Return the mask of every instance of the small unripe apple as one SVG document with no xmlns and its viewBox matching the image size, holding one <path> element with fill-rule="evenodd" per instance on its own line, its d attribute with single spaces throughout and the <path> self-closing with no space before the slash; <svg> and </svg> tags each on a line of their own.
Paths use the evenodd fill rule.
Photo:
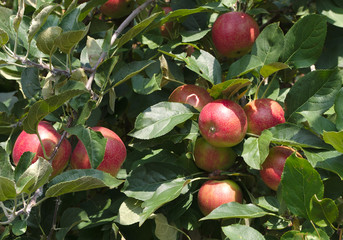
<svg viewBox="0 0 343 240">
<path fill-rule="evenodd" d="M 214 23 L 212 29 L 212 39 L 216 49 L 220 54 L 229 58 L 234 58 L 242 56 L 248 53 L 251 49 L 255 41 L 259 34 L 259 27 L 255 20 L 249 15 L 245 13 L 241 12 L 229 12 L 222 15 L 220 15 Z"/>
<path fill-rule="evenodd" d="M 42 147 L 38 137 L 36 134 L 29 134 L 22 130 L 15 142 L 12 153 L 13 163 L 17 165 L 21 157 L 24 152 L 31 152 L 36 153 L 35 157 L 33 158 L 32 163 L 36 162 L 39 156 L 44 158 L 44 155 Z M 50 123 L 45 121 L 41 121 L 38 125 L 38 132 L 45 150 L 47 157 L 50 157 L 61 137 L 61 136 L 53 127 Z M 63 139 L 63 140 L 52 162 L 52 166 L 53 170 L 51 177 L 55 176 L 62 172 L 68 163 L 71 153 L 72 149 L 70 144 L 67 139 Z"/>
<path fill-rule="evenodd" d="M 238 104 L 233 101 L 224 99 L 219 99 L 205 105 L 203 109 L 201 110 L 198 121 L 200 133 L 211 145 L 218 147 L 229 147 L 234 146 L 241 142 L 245 136 L 247 129 L 247 118 L 245 113 L 242 107 Z"/>
<path fill-rule="evenodd" d="M 216 147 L 210 144 L 203 138 L 197 138 L 194 149 L 194 159 L 196 166 L 208 172 L 212 172 L 216 170 L 226 170 L 232 166 L 237 156 L 234 150 L 230 148 L 226 147 Z"/>
<path fill-rule="evenodd" d="M 243 197 L 241 189 L 238 184 L 231 180 L 209 180 L 202 185 L 199 190 L 198 195 L 198 205 L 202 213 L 206 216 L 216 208 L 223 204 L 231 202 L 235 202 L 242 203 Z"/>
<path fill-rule="evenodd" d="M 192 106 L 196 109 L 200 111 L 208 103 L 213 101 L 213 99 L 207 91 L 203 88 L 199 86 L 190 84 L 186 84 L 178 87 L 170 94 L 169 99 L 170 102 L 178 102 L 188 104 Z"/>
<path fill-rule="evenodd" d="M 134 5 L 134 1 L 130 0 L 108 0 L 107 2 L 103 4 L 100 8 L 100 12 L 106 16 L 116 19 L 118 19 L 124 17 L 128 15 L 132 12 Z"/>
<path fill-rule="evenodd" d="M 97 126 L 90 129 L 100 132 L 107 141 L 105 149 L 104 159 L 96 169 L 109 173 L 114 176 L 116 176 L 126 157 L 127 151 L 126 153 L 126 148 L 123 142 L 117 134 L 108 128 Z M 73 150 L 70 162 L 72 168 L 77 169 L 90 169 L 91 165 L 89 159 L 86 149 L 83 143 L 79 141 Z"/>
<path fill-rule="evenodd" d="M 287 158 L 295 152 L 297 151 L 295 149 L 285 146 L 275 146 L 270 149 L 267 157 L 261 166 L 260 175 L 263 181 L 267 186 L 273 190 L 277 191 L 279 184 L 281 180 L 281 176 L 283 172 L 284 166 Z M 295 153 L 298 157 L 302 157 L 299 153 Z"/>
<path fill-rule="evenodd" d="M 263 130 L 270 128 L 277 125 L 285 122 L 284 110 L 281 105 L 277 102 L 271 99 L 263 98 L 265 99 L 257 99 L 250 102 L 243 107 L 247 116 L 248 122 L 248 127 L 247 132 L 255 134 L 260 135 Z"/>
</svg>

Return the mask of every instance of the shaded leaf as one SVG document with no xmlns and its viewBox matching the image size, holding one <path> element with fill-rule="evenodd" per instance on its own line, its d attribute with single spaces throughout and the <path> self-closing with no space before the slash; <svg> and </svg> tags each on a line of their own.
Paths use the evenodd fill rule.
<svg viewBox="0 0 343 240">
<path fill-rule="evenodd" d="M 28 67 L 24 69 L 21 74 L 21 80 L 20 80 L 22 87 L 24 93 L 27 98 L 33 98 L 38 95 L 41 91 L 41 88 L 39 78 L 39 72 L 38 68 L 32 67 Z"/>
<path fill-rule="evenodd" d="M 310 210 L 311 212 L 310 202 L 312 197 L 316 194 L 319 198 L 323 198 L 324 188 L 323 183 L 319 174 L 311 165 L 306 159 L 297 157 L 293 154 L 287 158 L 281 178 L 281 185 L 282 197 L 290 211 L 294 214 L 307 219 L 311 219 Z"/>
<path fill-rule="evenodd" d="M 226 79 L 232 79 L 232 78 L 241 76 L 250 72 L 259 67 L 263 66 L 263 62 L 260 59 L 260 58 L 254 55 L 246 55 L 241 58 L 230 65 Z"/>
<path fill-rule="evenodd" d="M 140 220 L 140 215 L 144 209 L 140 206 L 142 202 L 136 199 L 132 198 L 126 198 L 126 200 L 121 204 L 119 208 L 118 217 L 116 220 L 119 224 L 124 225 L 131 225 L 139 222 Z"/>
<path fill-rule="evenodd" d="M 24 152 L 20 158 L 20 159 L 14 171 L 14 177 L 15 181 L 18 181 L 19 177 L 24 173 L 31 164 L 34 157 L 36 153 L 28 152 Z"/>
<path fill-rule="evenodd" d="M 225 227 L 222 227 L 222 230 L 226 237 L 227 237 L 231 240 L 242 240 L 240 239 L 249 240 L 263 240 L 265 239 L 263 235 L 259 232 L 253 228 L 249 226 L 245 225 L 237 224 L 233 224 Z"/>
<path fill-rule="evenodd" d="M 4 30 L 0 28 L 0 47 L 1 47 L 6 44 L 9 40 L 9 36 L 8 35 Z"/>
<path fill-rule="evenodd" d="M 269 77 L 269 76 L 278 71 L 289 68 L 290 67 L 286 64 L 279 62 L 274 62 L 263 66 L 260 70 L 260 74 L 265 78 Z"/>
<path fill-rule="evenodd" d="M 178 236 L 178 232 L 176 228 L 177 227 L 172 226 L 168 223 L 168 219 L 162 214 L 160 213 L 155 215 L 154 214 L 154 219 L 156 227 L 155 230 L 155 235 L 158 239 L 163 240 L 176 240 Z"/>
<path fill-rule="evenodd" d="M 197 41 L 201 39 L 208 33 L 212 30 L 210 29 L 205 29 L 207 30 L 193 31 L 187 31 L 181 32 L 182 40 L 182 42 L 192 42 Z"/>
<path fill-rule="evenodd" d="M 81 30 L 67 31 L 62 32 L 55 40 L 56 47 L 57 45 L 61 51 L 67 54 L 69 54 L 72 49 L 82 40 L 89 30 L 90 24 L 88 26 Z"/>
<path fill-rule="evenodd" d="M 112 188 L 119 186 L 122 182 L 111 175 L 102 171 L 94 169 L 77 169 L 75 170 L 69 170 L 64 172 L 52 179 L 48 185 L 48 188 L 46 192 L 46 197 L 56 197 L 68 193 L 87 190 L 92 189 L 105 187 Z"/>
<path fill-rule="evenodd" d="M 340 7 L 337 6 L 335 1 L 329 0 L 322 1 L 320 0 L 316 0 L 316 7 L 319 13 L 327 17 L 328 22 L 338 27 L 343 27 L 343 11 L 342 6 Z"/>
<path fill-rule="evenodd" d="M 235 94 L 240 90 L 245 87 L 249 86 L 251 83 L 252 82 L 248 79 L 244 79 L 238 78 L 240 79 L 235 79 L 227 80 L 221 83 L 215 85 L 210 89 L 208 91 L 213 98 L 216 99 L 223 95 L 227 96 L 229 98 L 233 96 Z"/>
<path fill-rule="evenodd" d="M 0 176 L 5 177 L 9 179 L 13 179 L 14 174 L 10 160 L 9 154 L 1 147 L 0 148 Z"/>
<path fill-rule="evenodd" d="M 325 41 L 327 26 L 325 17 L 320 15 L 312 14 L 304 17 L 297 21 L 290 29 L 285 36 L 285 47 L 282 54 L 282 61 L 287 64 L 291 64 L 298 68 L 302 68 L 310 66 L 316 62 L 320 55 Z"/>
<path fill-rule="evenodd" d="M 310 219 L 317 225 L 321 227 L 324 227 L 329 226 L 337 219 L 338 215 L 338 209 L 335 203 L 332 199 L 326 198 L 319 200 L 315 194 L 311 199 L 311 203 L 310 214 L 311 218 Z"/>
<path fill-rule="evenodd" d="M 55 40 L 60 36 L 63 30 L 59 27 L 57 26 L 53 26 L 51 27 L 50 27 L 41 32 L 37 37 L 37 43 L 36 43 L 39 50 L 46 54 L 51 55 L 57 50 L 57 45 L 55 44 Z"/>
<path fill-rule="evenodd" d="M 16 196 L 15 182 L 12 180 L 6 177 L 0 176 L 0 201 L 5 201 L 9 199 L 14 199 Z"/>
<path fill-rule="evenodd" d="M 39 123 L 45 116 L 54 111 L 64 104 L 66 102 L 72 98 L 87 92 L 88 91 L 80 90 L 70 90 L 62 93 L 58 95 L 53 96 L 45 100 L 40 100 L 33 104 L 28 113 L 27 116 L 24 121 L 23 124 L 24 131 L 30 134 L 37 134 L 37 128 Z"/>
<path fill-rule="evenodd" d="M 340 89 L 340 90 L 337 95 L 335 100 L 334 109 L 337 116 L 336 119 L 336 126 L 339 131 L 343 130 L 343 103 L 342 105 L 343 99 L 343 89 Z"/>
</svg>

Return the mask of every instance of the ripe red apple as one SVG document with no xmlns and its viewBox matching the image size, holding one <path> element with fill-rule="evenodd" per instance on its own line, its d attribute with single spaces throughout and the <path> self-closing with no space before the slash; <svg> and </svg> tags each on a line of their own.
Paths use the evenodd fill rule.
<svg viewBox="0 0 343 240">
<path fill-rule="evenodd" d="M 250 102 L 244 106 L 244 110 L 247 116 L 248 122 L 248 128 L 247 132 L 255 134 L 260 135 L 263 130 L 270 128 L 277 125 L 285 122 L 284 111 L 281 105 L 277 102 L 271 99 L 263 98 L 265 99 L 257 99 Z"/>
<path fill-rule="evenodd" d="M 96 169 L 109 173 L 114 176 L 116 176 L 118 172 L 126 157 L 126 148 L 123 142 L 117 134 L 108 128 L 97 126 L 90 129 L 100 132 L 107 141 L 105 150 L 104 159 Z M 90 169 L 91 167 L 88 155 L 85 146 L 80 140 L 75 147 L 72 154 L 70 163 L 72 168 L 77 169 Z"/>
<path fill-rule="evenodd" d="M 38 157 L 44 157 L 43 150 L 40 143 L 38 136 L 35 134 L 29 134 L 22 130 L 15 142 L 12 154 L 13 162 L 16 166 L 17 165 L 23 153 L 28 151 L 36 154 L 31 163 L 37 162 Z M 45 121 L 41 121 L 38 125 L 38 132 L 43 144 L 45 150 L 48 157 L 51 155 L 55 147 L 60 140 L 61 136 L 53 127 L 50 123 Z M 54 159 L 53 158 L 52 165 L 53 171 L 50 177 L 53 177 L 62 172 L 68 163 L 71 153 L 72 149 L 70 144 L 68 140 L 64 139 L 61 144 Z"/>
<path fill-rule="evenodd" d="M 218 17 L 214 23 L 212 29 L 212 39 L 216 49 L 220 54 L 229 58 L 234 58 L 242 56 L 248 53 L 251 49 L 255 41 L 259 34 L 259 27 L 255 20 L 249 15 L 245 13 L 241 12 L 228 12 Z"/>
<path fill-rule="evenodd" d="M 164 24 L 160 26 L 160 31 L 161 35 L 167 38 L 171 38 L 172 33 L 174 24 L 173 22 L 168 22 L 164 23 Z M 165 14 L 166 15 L 173 10 L 172 9 L 172 8 L 168 6 L 169 7 L 162 7 L 163 10 Z"/>
<path fill-rule="evenodd" d="M 198 193 L 198 205 L 201 211 L 205 216 L 207 215 L 216 208 L 223 204 L 231 202 L 237 202 L 242 203 L 243 199 L 241 188 L 236 183 L 231 180 L 209 180 L 202 185 Z"/>
<path fill-rule="evenodd" d="M 200 111 L 206 104 L 213 101 L 213 99 L 207 91 L 203 88 L 199 86 L 190 84 L 186 84 L 178 87 L 170 94 L 169 99 L 170 102 L 178 102 L 188 104 Z"/>
<path fill-rule="evenodd" d="M 267 186 L 273 190 L 277 191 L 279 184 L 281 180 L 281 176 L 283 172 L 284 166 L 287 158 L 295 152 L 297 151 L 295 149 L 285 146 L 276 146 L 271 148 L 267 157 L 261 166 L 260 175 L 262 179 Z M 298 153 L 296 153 L 298 157 L 303 157 Z"/>
<path fill-rule="evenodd" d="M 226 147 L 217 147 L 213 146 L 207 142 L 204 138 L 198 138 L 196 141 L 194 151 L 194 160 L 197 167 L 206 171 L 211 172 L 218 170 L 226 170 L 232 166 L 237 156 L 233 149 Z"/>
<path fill-rule="evenodd" d="M 198 121 L 200 133 L 211 145 L 218 147 L 230 147 L 236 145 L 242 141 L 245 136 L 247 129 L 247 118 L 245 113 L 242 107 L 238 104 L 233 101 L 224 99 L 219 99 L 205 105 L 203 109 L 201 110 Z"/>
<path fill-rule="evenodd" d="M 107 16 L 112 18 L 117 19 L 124 17 L 128 15 L 132 12 L 134 5 L 134 1 L 130 0 L 108 0 L 107 2 L 103 4 L 100 8 L 101 13 Z"/>
</svg>

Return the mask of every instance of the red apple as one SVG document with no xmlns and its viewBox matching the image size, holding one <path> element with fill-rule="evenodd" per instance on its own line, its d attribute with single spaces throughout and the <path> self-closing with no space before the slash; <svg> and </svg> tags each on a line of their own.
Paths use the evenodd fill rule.
<svg viewBox="0 0 343 240">
<path fill-rule="evenodd" d="M 242 107 L 238 104 L 233 101 L 224 99 L 219 99 L 209 103 L 201 110 L 198 121 L 200 133 L 211 145 L 218 147 L 230 147 L 236 145 L 242 141 L 245 136 L 247 129 L 247 118 L 245 113 Z"/>
<path fill-rule="evenodd" d="M 242 203 L 243 198 L 241 190 L 237 183 L 230 180 L 209 180 L 202 185 L 198 193 L 198 205 L 201 211 L 205 216 L 207 215 L 216 208 L 223 204 L 231 202 L 237 202 Z"/>
<path fill-rule="evenodd" d="M 128 15 L 132 12 L 134 5 L 134 1 L 130 0 L 108 0 L 107 2 L 103 4 L 100 8 L 101 13 L 107 16 L 112 18 L 117 19 L 124 17 Z"/>
<path fill-rule="evenodd" d="M 126 157 L 126 148 L 123 142 L 117 134 L 111 130 L 107 128 L 98 126 L 90 128 L 95 131 L 101 132 L 101 133 L 107 140 L 104 157 L 103 161 L 100 164 L 96 169 L 112 174 L 110 175 L 116 176 L 118 172 Z M 72 154 L 70 163 L 72 168 L 77 169 L 90 169 L 91 167 L 88 155 L 85 146 L 80 140 L 75 147 Z"/>
<path fill-rule="evenodd" d="M 263 130 L 270 128 L 277 125 L 285 122 L 284 111 L 279 103 L 271 99 L 263 98 L 265 99 L 257 99 L 250 102 L 243 107 L 247 116 L 248 122 L 248 127 L 247 132 L 255 134 L 260 135 Z"/>
<path fill-rule="evenodd" d="M 186 84 L 178 87 L 170 94 L 169 99 L 170 102 L 178 102 L 188 104 L 200 111 L 206 104 L 213 101 L 213 99 L 207 91 L 203 88 L 199 86 L 190 84 Z"/>
<path fill-rule="evenodd" d="M 237 156 L 235 152 L 231 148 L 225 147 L 217 147 L 213 146 L 207 142 L 204 138 L 198 138 L 196 141 L 194 151 L 194 160 L 197 167 L 206 171 L 211 172 L 218 170 L 226 170 L 232 166 Z"/>
<path fill-rule="evenodd" d="M 261 166 L 260 175 L 262 179 L 267 186 L 273 190 L 277 191 L 281 178 L 286 160 L 289 156 L 296 152 L 295 150 L 289 147 L 285 146 L 276 146 L 272 148 L 271 148 L 267 157 Z M 298 153 L 296 153 L 298 157 L 303 157 Z"/>
<path fill-rule="evenodd" d="M 174 23 L 172 22 L 168 22 L 164 23 L 164 24 L 160 26 L 160 29 L 161 35 L 167 38 L 170 38 L 171 36 L 172 30 L 173 32 L 173 27 Z M 169 7 L 162 7 L 163 10 L 165 14 L 166 15 L 173 10 L 172 9 L 172 8 L 168 6 Z"/>
<path fill-rule="evenodd" d="M 22 130 L 15 142 L 12 154 L 13 161 L 15 165 L 17 165 L 23 153 L 28 151 L 36 154 L 32 161 L 33 164 L 40 157 L 44 157 L 43 150 L 38 137 L 36 134 L 29 134 Z M 55 147 L 59 141 L 62 136 L 55 130 L 51 124 L 45 121 L 41 121 L 38 125 L 38 132 L 43 144 L 45 150 L 48 157 L 51 155 Z M 68 140 L 64 139 L 61 144 L 54 159 L 53 158 L 52 165 L 53 171 L 50 177 L 53 177 L 62 172 L 68 163 L 71 153 L 72 149 L 70 144 Z"/>
<path fill-rule="evenodd" d="M 247 14 L 242 12 L 228 12 L 218 17 L 214 23 L 212 29 L 212 39 L 216 49 L 220 54 L 229 58 L 234 58 L 242 56 L 248 53 L 251 49 L 255 41 L 259 34 L 259 26 L 253 18 Z"/>
</svg>

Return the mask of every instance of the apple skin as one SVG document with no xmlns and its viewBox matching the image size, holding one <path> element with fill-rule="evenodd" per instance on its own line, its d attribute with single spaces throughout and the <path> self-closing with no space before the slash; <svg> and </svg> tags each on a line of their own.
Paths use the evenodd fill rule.
<svg viewBox="0 0 343 240">
<path fill-rule="evenodd" d="M 107 2 L 103 4 L 100 8 L 100 12 L 106 16 L 116 19 L 118 19 L 124 17 L 128 15 L 132 12 L 134 5 L 134 1 L 130 0 L 108 0 Z"/>
<path fill-rule="evenodd" d="M 168 100 L 171 102 L 178 102 L 191 105 L 192 106 L 196 109 L 200 111 L 201 111 L 204 106 L 209 103 L 213 101 L 213 99 L 207 91 L 203 88 L 199 86 L 190 84 L 186 84 L 178 87 L 171 93 Z"/>
<path fill-rule="evenodd" d="M 244 106 L 244 110 L 247 116 L 248 120 L 248 127 L 247 132 L 255 134 L 260 135 L 263 130 L 270 128 L 279 124 L 285 123 L 284 111 L 281 105 L 277 102 L 271 99 L 265 98 L 263 99 L 257 99 L 250 102 Z"/>
<path fill-rule="evenodd" d="M 249 15 L 245 13 L 241 12 L 229 12 L 224 14 L 220 15 L 214 23 L 212 29 L 212 39 L 216 49 L 220 54 L 229 58 L 234 58 L 242 56 L 248 53 L 251 49 L 255 41 L 259 34 L 259 27 L 255 20 Z"/>
<path fill-rule="evenodd" d="M 202 185 L 199 190 L 198 195 L 198 205 L 201 211 L 205 216 L 207 215 L 216 208 L 223 204 L 231 202 L 235 202 L 242 203 L 243 195 L 241 189 L 238 184 L 231 180 L 209 180 Z"/>
<path fill-rule="evenodd" d="M 263 181 L 267 186 L 273 190 L 277 191 L 279 184 L 281 180 L 281 176 L 283 172 L 284 166 L 287 158 L 295 152 L 297 151 L 295 149 L 285 146 L 275 146 L 270 149 L 267 157 L 261 166 L 260 175 Z M 297 157 L 303 157 L 298 153 L 296 153 Z"/>
<path fill-rule="evenodd" d="M 226 170 L 230 168 L 233 164 L 237 156 L 233 149 L 226 147 L 217 147 L 213 146 L 207 142 L 204 138 L 197 138 L 194 149 L 194 160 L 197 167 L 208 172 L 212 172 L 218 170 Z"/>
<path fill-rule="evenodd" d="M 205 105 L 201 111 L 198 119 L 199 129 L 202 136 L 212 145 L 218 147 L 231 147 L 236 145 L 242 141 L 245 136 L 247 129 L 247 118 L 245 113 L 242 107 L 238 104 L 233 101 L 224 99 L 219 99 Z"/>
<path fill-rule="evenodd" d="M 104 157 L 103 161 L 100 164 L 97 169 L 111 174 L 112 176 L 116 176 L 126 158 L 126 148 L 123 142 L 117 134 L 111 130 L 105 127 L 97 126 L 90 129 L 100 132 L 107 140 Z M 70 164 L 73 169 L 90 169 L 91 165 L 89 159 L 86 149 L 84 145 L 81 141 L 78 141 L 72 153 Z"/>
<path fill-rule="evenodd" d="M 12 153 L 13 164 L 17 165 L 23 153 L 28 151 L 36 154 L 32 161 L 32 163 L 36 162 L 39 156 L 44 158 L 43 150 L 40 143 L 38 136 L 35 134 L 29 134 L 22 130 L 15 142 Z M 46 152 L 47 156 L 50 156 L 54 150 L 55 146 L 57 145 L 61 137 L 61 136 L 53 127 L 50 123 L 45 121 L 41 121 L 38 125 L 38 132 L 42 141 L 44 148 Z M 61 144 L 54 159 L 53 158 L 52 165 L 53 171 L 50 177 L 52 178 L 62 172 L 67 165 L 72 151 L 72 147 L 67 139 L 64 139 Z"/>
</svg>

